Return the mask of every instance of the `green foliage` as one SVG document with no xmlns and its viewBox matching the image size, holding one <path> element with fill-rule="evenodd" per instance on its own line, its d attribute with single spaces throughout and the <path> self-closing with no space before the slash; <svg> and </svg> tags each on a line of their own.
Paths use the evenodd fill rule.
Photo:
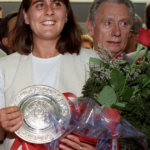
<svg viewBox="0 0 150 150">
<path fill-rule="evenodd" d="M 137 55 L 134 61 L 131 65 L 123 59 L 113 59 L 113 61 L 105 59 L 104 61 L 91 59 L 90 66 L 90 77 L 87 82 L 83 88 L 83 93 L 84 97 L 89 97 L 95 101 L 100 105 L 104 105 L 107 107 L 111 107 L 120 110 L 122 116 L 147 136 L 148 141 L 149 145 L 148 146 L 148 150 L 150 150 L 150 112 L 149 114 L 150 108 L 150 54 L 147 52 L 140 64 L 138 65 L 134 64 L 136 63 Z M 123 150 L 126 146 L 130 149 L 137 149 L 138 143 L 135 144 L 133 140 L 128 140 L 128 143 L 125 139 L 121 142 L 126 142 L 126 143 L 122 149 Z M 132 145 L 130 148 L 127 146 Z"/>
<path fill-rule="evenodd" d="M 110 108 L 112 104 L 114 104 L 117 100 L 117 98 L 114 90 L 112 90 L 114 89 L 109 86 L 107 84 L 100 92 L 98 96 L 98 100 L 99 104 L 104 105 L 105 105 L 106 108 Z"/>
<path fill-rule="evenodd" d="M 135 140 L 134 138 L 124 138 L 120 139 L 121 147 L 120 145 L 120 150 L 128 150 L 130 146 L 130 149 L 133 150 L 142 150 L 145 148 L 140 145 L 142 144 L 138 144 L 141 142 L 139 140 L 139 143 L 135 141 L 137 140 L 135 136 Z"/>
<path fill-rule="evenodd" d="M 132 87 L 127 86 L 124 90 L 122 94 L 122 99 L 125 101 L 129 101 L 132 96 L 135 89 Z"/>
<path fill-rule="evenodd" d="M 116 92 L 117 91 L 118 91 L 122 89 L 124 85 L 125 79 L 125 78 L 121 72 L 116 69 L 112 70 L 112 71 L 110 75 L 111 76 L 110 83 L 110 84 Z"/>
</svg>

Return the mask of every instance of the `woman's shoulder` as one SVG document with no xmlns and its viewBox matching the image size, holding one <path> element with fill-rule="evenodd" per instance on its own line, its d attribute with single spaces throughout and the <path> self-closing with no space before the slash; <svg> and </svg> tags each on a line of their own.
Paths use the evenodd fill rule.
<svg viewBox="0 0 150 150">
<path fill-rule="evenodd" d="M 4 62 L 10 60 L 8 61 L 14 60 L 14 59 L 19 57 L 20 55 L 20 54 L 16 52 L 17 53 L 14 53 L 9 55 L 3 56 L 5 57 L 0 58 L 0 62 Z"/>
<path fill-rule="evenodd" d="M 81 48 L 80 54 L 79 54 L 82 58 L 82 56 L 85 57 L 97 57 L 97 55 L 96 51 L 89 49 Z"/>
<path fill-rule="evenodd" d="M 90 58 L 97 58 L 98 56 L 96 52 L 96 51 L 89 49 L 87 49 L 81 48 L 80 54 L 76 57 L 79 57 L 79 59 L 86 63 L 89 63 Z"/>
<path fill-rule="evenodd" d="M 1 58 L 0 59 L 0 64 L 1 68 L 3 65 L 4 67 L 7 66 L 7 67 L 10 66 L 15 65 L 13 66 L 17 65 L 20 60 L 20 58 L 24 58 L 25 57 L 26 59 L 26 55 L 22 55 L 17 52 L 14 53 L 6 56 L 5 56 Z"/>
<path fill-rule="evenodd" d="M 97 57 L 97 53 L 93 50 L 82 48 L 81 47 L 80 53 L 77 55 L 76 53 L 72 54 L 66 53 L 65 56 L 70 57 L 74 57 L 76 59 L 89 59 L 91 57 Z"/>
<path fill-rule="evenodd" d="M 15 61 L 13 62 L 20 60 L 20 58 L 26 58 L 30 55 L 26 56 L 28 55 L 22 55 L 17 52 L 14 53 L 6 56 L 5 56 L 1 58 L 0 59 L 0 63 L 12 62 Z"/>
<path fill-rule="evenodd" d="M 77 64 L 82 65 L 83 64 L 84 65 L 89 63 L 90 57 L 95 58 L 97 58 L 97 53 L 93 50 L 92 50 L 81 48 L 81 50 L 78 56 L 76 53 L 72 54 L 66 53 L 65 55 L 61 55 L 64 56 L 62 58 L 63 62 L 69 63 L 67 62 L 71 63 L 69 64 L 73 63 L 77 65 Z"/>
</svg>

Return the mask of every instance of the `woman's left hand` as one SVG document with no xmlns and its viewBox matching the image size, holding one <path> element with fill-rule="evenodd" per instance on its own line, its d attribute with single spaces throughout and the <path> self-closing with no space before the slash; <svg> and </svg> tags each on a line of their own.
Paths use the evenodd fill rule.
<svg viewBox="0 0 150 150">
<path fill-rule="evenodd" d="M 62 139 L 61 138 L 61 142 L 59 146 L 62 150 L 75 150 L 73 149 L 78 150 L 95 150 L 96 148 L 88 144 L 86 144 L 80 141 L 78 137 L 73 135 L 67 135 L 67 137 Z"/>
</svg>

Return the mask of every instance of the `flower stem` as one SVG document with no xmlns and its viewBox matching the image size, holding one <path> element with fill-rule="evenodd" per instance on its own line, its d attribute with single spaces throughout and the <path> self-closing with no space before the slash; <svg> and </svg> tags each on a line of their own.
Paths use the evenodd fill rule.
<svg viewBox="0 0 150 150">
<path fill-rule="evenodd" d="M 132 63 L 130 67 L 130 71 L 131 71 L 133 67 L 137 60 L 140 53 L 143 48 L 144 47 L 144 48 L 146 51 L 146 53 L 148 49 L 145 49 L 145 47 L 141 45 L 140 43 L 137 48 L 138 50 L 133 62 Z M 125 88 L 126 83 L 128 78 L 130 74 L 130 73 L 131 72 L 127 73 L 124 85 L 121 92 L 120 97 L 122 95 Z M 142 64 L 145 60 L 145 56 L 142 62 Z M 141 66 L 141 65 L 140 64 L 140 66 Z"/>
</svg>

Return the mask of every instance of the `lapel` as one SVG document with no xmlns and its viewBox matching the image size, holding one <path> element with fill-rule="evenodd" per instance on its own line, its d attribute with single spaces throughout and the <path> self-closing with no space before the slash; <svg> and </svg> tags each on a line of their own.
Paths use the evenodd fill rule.
<svg viewBox="0 0 150 150">
<path fill-rule="evenodd" d="M 134 60 L 135 56 L 136 58 L 137 51 L 133 52 L 125 55 L 128 57 Z M 140 58 L 144 56 L 146 52 L 145 50 L 141 50 L 138 56 L 138 58 Z"/>
<path fill-rule="evenodd" d="M 27 56 L 23 55 L 18 56 L 15 62 L 17 62 L 16 65 L 13 66 L 17 68 L 14 69 L 16 70 L 12 69 L 15 72 L 12 74 L 11 81 L 9 77 L 5 77 L 5 82 L 8 78 L 9 82 L 9 84 L 6 84 L 5 89 L 6 105 L 7 106 L 8 106 L 11 99 L 21 90 L 29 86 L 34 85 L 33 71 L 32 66 L 32 59 L 31 54 Z M 8 73 L 4 74 L 6 75 L 10 74 Z"/>
<path fill-rule="evenodd" d="M 78 56 L 75 54 L 68 54 L 68 53 L 64 55 L 61 55 L 60 62 L 57 75 L 57 80 L 56 89 L 63 93 L 68 92 L 74 93 L 77 97 L 81 96 L 82 94 L 81 95 L 82 88 L 86 81 L 88 77 L 88 64 L 86 64 L 83 58 L 83 57 Z"/>
<path fill-rule="evenodd" d="M 130 64 L 132 64 L 132 63 L 134 59 L 130 57 L 123 52 L 122 54 L 124 59 Z"/>
<path fill-rule="evenodd" d="M 69 84 L 73 81 L 71 81 L 72 79 L 73 66 L 72 61 L 68 61 L 70 60 L 70 54 L 64 54 L 66 55 L 61 55 L 59 63 L 59 66 L 57 74 L 57 78 L 56 89 L 62 92 L 69 91 L 71 89 L 72 85 L 73 84 Z"/>
<path fill-rule="evenodd" d="M 29 86 L 34 85 L 35 82 L 34 81 L 33 71 L 32 54 L 30 54 L 27 56 L 21 55 L 20 58 L 20 62 L 18 68 L 18 74 L 17 72 L 18 77 L 16 75 L 16 78 L 18 78 L 20 77 L 19 81 L 20 83 L 20 87 L 25 87 Z M 23 77 L 24 80 L 23 81 L 21 77 Z"/>
</svg>

